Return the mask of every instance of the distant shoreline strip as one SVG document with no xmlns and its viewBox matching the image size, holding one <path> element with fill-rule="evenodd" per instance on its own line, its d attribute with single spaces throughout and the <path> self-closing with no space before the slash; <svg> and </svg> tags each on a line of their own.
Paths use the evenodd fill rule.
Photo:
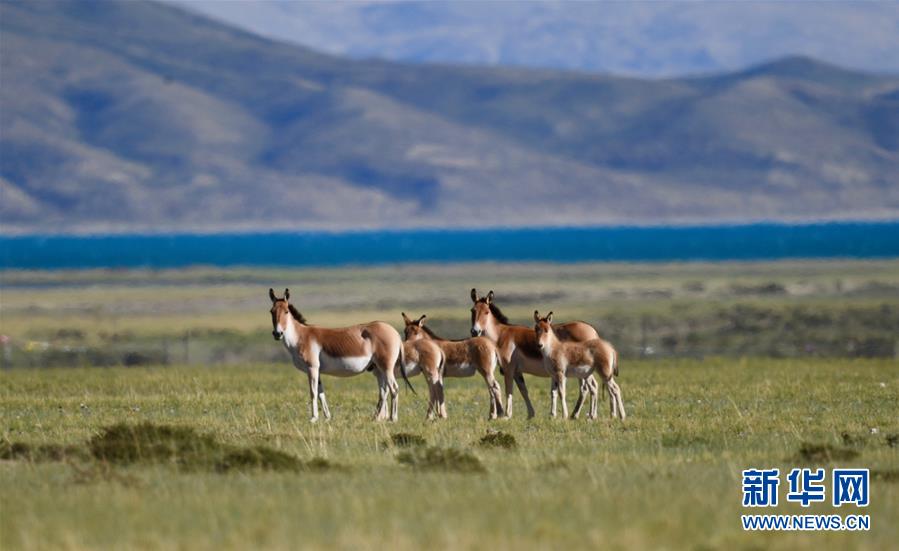
<svg viewBox="0 0 899 551">
<path fill-rule="evenodd" d="M 846 258 L 899 258 L 899 221 L 887 222 L 841 222 L 793 225 L 768 223 L 764 224 L 677 227 L 515 228 L 463 230 L 394 230 L 331 232 L 74 236 L 52 235 L 28 235 L 0 237 L 0 269 L 161 268 L 197 266 L 269 266 L 300 267 L 496 261 L 535 261 L 568 263 L 606 261 L 615 262 L 708 261 Z"/>
</svg>

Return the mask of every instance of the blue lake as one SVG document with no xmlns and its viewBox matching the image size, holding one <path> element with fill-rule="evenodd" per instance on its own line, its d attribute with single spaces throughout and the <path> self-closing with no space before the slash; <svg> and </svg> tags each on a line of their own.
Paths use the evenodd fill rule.
<svg viewBox="0 0 899 551">
<path fill-rule="evenodd" d="M 333 233 L 323 232 L 282 233 L 71 236 L 0 236 L 0 269 L 130 268 L 134 267 L 167 268 L 197 265 L 222 266 L 308 266 L 367 265 L 416 262 L 523 261 L 584 262 L 589 261 L 710 261 L 816 258 L 899 258 L 899 221 L 871 223 L 836 223 L 799 225 L 759 224 L 733 226 L 552 228 L 473 230 L 416 230 Z"/>
</svg>

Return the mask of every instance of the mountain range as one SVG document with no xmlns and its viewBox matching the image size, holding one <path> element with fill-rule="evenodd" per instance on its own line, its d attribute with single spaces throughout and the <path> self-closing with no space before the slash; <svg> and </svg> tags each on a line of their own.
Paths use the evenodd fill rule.
<svg viewBox="0 0 899 551">
<path fill-rule="evenodd" d="M 740 71 L 688 78 L 648 79 L 555 70 L 409 63 L 344 58 L 261 37 L 166 4 L 150 2 L 1 2 L 0 10 L 0 223 L 4 232 L 200 231 L 443 226 L 511 226 L 696 223 L 771 220 L 899 218 L 899 77 L 854 71 L 804 57 L 788 57 Z"/>
<path fill-rule="evenodd" d="M 376 58 L 423 63 L 456 63 L 565 69 L 648 77 L 673 77 L 691 74 L 736 70 L 788 55 L 809 56 L 856 69 L 899 74 L 899 3 L 892 1 L 818 0 L 666 1 L 470 0 L 364 0 L 342 1 L 293 0 L 165 0 L 269 38 L 301 44 L 325 52 L 357 58 Z"/>
</svg>

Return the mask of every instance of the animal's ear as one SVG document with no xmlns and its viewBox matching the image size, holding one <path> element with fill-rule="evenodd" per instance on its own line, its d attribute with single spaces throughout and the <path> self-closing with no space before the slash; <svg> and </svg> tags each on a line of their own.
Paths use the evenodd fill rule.
<svg viewBox="0 0 899 551">
<path fill-rule="evenodd" d="M 413 323 L 411 319 L 404 313 L 406 312 L 401 312 L 402 317 L 404 321 L 405 325 L 410 325 Z"/>
<path fill-rule="evenodd" d="M 269 291 L 269 296 L 271 300 L 273 303 L 277 301 L 277 298 L 272 288 L 270 288 Z"/>
<path fill-rule="evenodd" d="M 490 304 L 491 303 L 493 302 L 494 297 L 494 293 L 491 289 L 487 294 L 486 299 L 486 303 Z"/>
<path fill-rule="evenodd" d="M 424 314 L 416 321 L 416 323 L 419 327 L 423 326 L 427 318 L 427 316 L 428 315 Z"/>
<path fill-rule="evenodd" d="M 478 302 L 479 298 L 475 288 L 473 288 L 471 289 L 471 293 L 470 295 L 473 302 Z"/>
<path fill-rule="evenodd" d="M 547 315 L 546 318 L 546 322 L 550 324 L 552 323 L 553 313 L 551 310 Z"/>
<path fill-rule="evenodd" d="M 539 323 L 540 319 L 539 313 L 536 309 L 534 312 L 534 319 L 535 323 Z"/>
<path fill-rule="evenodd" d="M 289 290 L 290 289 L 285 288 L 284 297 L 285 300 L 289 300 L 290 295 Z"/>
</svg>

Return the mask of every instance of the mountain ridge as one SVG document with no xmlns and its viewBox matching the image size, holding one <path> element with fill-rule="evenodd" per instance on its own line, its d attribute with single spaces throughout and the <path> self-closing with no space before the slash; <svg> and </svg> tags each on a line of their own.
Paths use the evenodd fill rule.
<svg viewBox="0 0 899 551">
<path fill-rule="evenodd" d="M 43 4 L 0 4 L 0 104 L 3 122 L 0 137 L 0 225 L 5 233 L 36 231 L 49 225 L 63 232 L 266 230 L 480 226 L 667 224 L 771 220 L 886 219 L 899 217 L 899 138 L 899 78 L 855 72 L 802 57 L 789 57 L 733 74 L 661 80 L 518 68 L 469 67 L 349 60 L 262 38 L 169 6 L 147 2 Z"/>
</svg>

